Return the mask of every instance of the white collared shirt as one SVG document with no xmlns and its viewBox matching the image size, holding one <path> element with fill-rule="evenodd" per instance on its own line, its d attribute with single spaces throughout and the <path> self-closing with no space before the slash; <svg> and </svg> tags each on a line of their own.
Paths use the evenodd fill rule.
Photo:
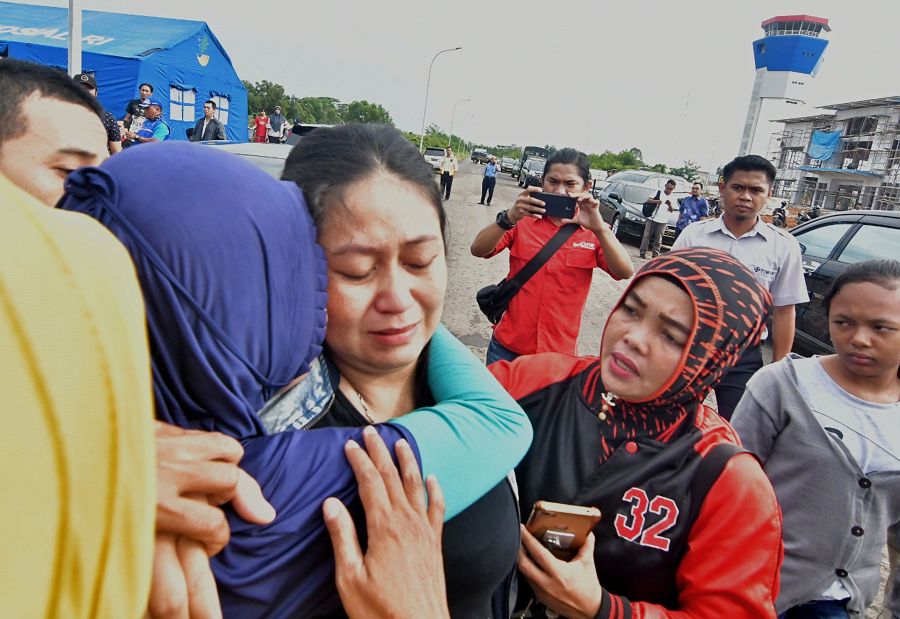
<svg viewBox="0 0 900 619">
<path fill-rule="evenodd" d="M 791 235 L 767 224 L 758 218 L 755 227 L 738 238 L 724 225 L 724 217 L 696 222 L 687 226 L 673 244 L 673 249 L 684 247 L 709 247 L 722 250 L 734 256 L 755 274 L 757 278 L 772 294 L 774 306 L 778 307 L 806 303 L 809 299 L 803 273 L 800 247 L 798 241 Z"/>
<path fill-rule="evenodd" d="M 660 190 L 659 198 L 662 203 L 658 205 L 650 219 L 657 223 L 668 223 L 671 213 L 679 208 L 676 197 L 672 194 L 666 194 L 664 190 Z M 673 211 L 669 210 L 669 205 L 667 201 L 671 204 Z M 655 198 L 656 194 L 654 193 L 651 197 Z"/>
</svg>

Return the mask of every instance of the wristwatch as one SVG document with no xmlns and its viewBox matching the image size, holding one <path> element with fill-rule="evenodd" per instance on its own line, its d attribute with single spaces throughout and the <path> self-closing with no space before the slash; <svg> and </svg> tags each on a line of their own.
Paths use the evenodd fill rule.
<svg viewBox="0 0 900 619">
<path fill-rule="evenodd" d="M 497 213 L 496 220 L 497 225 L 504 230 L 508 230 L 512 229 L 516 224 L 510 220 L 507 214 L 507 211 L 504 210 Z"/>
</svg>

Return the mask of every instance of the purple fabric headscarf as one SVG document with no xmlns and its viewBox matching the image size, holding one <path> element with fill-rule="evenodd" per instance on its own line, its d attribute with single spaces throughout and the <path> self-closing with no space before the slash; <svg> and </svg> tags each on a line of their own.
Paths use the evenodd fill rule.
<svg viewBox="0 0 900 619">
<path fill-rule="evenodd" d="M 219 431 L 241 440 L 265 434 L 256 413 L 275 392 L 308 370 L 308 364 L 319 354 L 324 336 L 327 280 L 324 254 L 315 241 L 315 230 L 302 195 L 295 184 L 276 180 L 237 157 L 210 147 L 186 143 L 159 143 L 125 150 L 97 167 L 82 168 L 72 173 L 66 182 L 66 195 L 59 207 L 85 213 L 101 222 L 126 246 L 136 266 L 145 299 L 152 360 L 157 418 L 184 427 Z"/>
</svg>

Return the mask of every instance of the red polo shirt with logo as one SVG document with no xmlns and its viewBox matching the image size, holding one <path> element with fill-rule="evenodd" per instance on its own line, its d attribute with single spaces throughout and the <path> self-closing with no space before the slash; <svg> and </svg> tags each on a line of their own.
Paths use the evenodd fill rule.
<svg viewBox="0 0 900 619">
<path fill-rule="evenodd" d="M 494 338 L 504 347 L 518 354 L 532 354 L 544 352 L 557 352 L 575 357 L 583 310 L 589 292 L 594 267 L 610 272 L 598 239 L 591 231 L 580 228 L 564 244 L 512 299 L 508 309 L 494 330 Z M 507 278 L 513 278 L 549 241 L 560 228 L 548 218 L 534 219 L 529 217 L 522 220 L 513 228 L 507 231 L 487 258 L 492 257 L 507 247 L 510 251 L 510 270 Z"/>
</svg>

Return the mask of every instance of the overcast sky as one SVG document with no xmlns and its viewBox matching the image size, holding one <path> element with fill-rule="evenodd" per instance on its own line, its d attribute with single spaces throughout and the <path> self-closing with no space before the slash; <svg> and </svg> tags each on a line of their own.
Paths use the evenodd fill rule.
<svg viewBox="0 0 900 619">
<path fill-rule="evenodd" d="M 260 0 L 239 4 L 208 0 L 83 0 L 84 8 L 206 21 L 226 49 L 242 79 L 275 81 L 297 96 L 332 96 L 344 101 L 363 99 L 383 104 L 400 128 L 420 131 L 428 65 L 436 51 L 461 45 L 464 50 L 441 55 L 434 64 L 426 120 L 448 130 L 455 101 L 471 98 L 458 106 L 453 131 L 484 144 L 551 144 L 598 152 L 639 147 L 646 161 L 677 165 L 690 158 L 707 170 L 735 155 L 754 77 L 752 41 L 763 36 L 759 23 L 773 16 L 805 13 L 828 18 L 832 29 L 820 74 L 807 89 L 807 104 L 813 106 L 900 94 L 900 0 L 813 0 L 733 2 L 728 0 L 532 1 L 329 0 Z M 48 0 L 36 3 L 66 6 L 64 2 Z"/>
</svg>

